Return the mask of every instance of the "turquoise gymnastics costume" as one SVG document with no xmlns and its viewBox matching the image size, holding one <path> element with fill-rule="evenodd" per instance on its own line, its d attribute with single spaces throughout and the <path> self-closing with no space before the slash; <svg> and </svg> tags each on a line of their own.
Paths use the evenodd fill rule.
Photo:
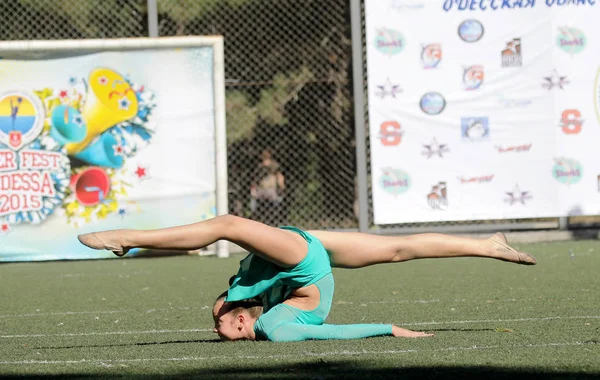
<svg viewBox="0 0 600 380">
<path fill-rule="evenodd" d="M 354 339 L 392 334 L 392 324 L 365 324 L 339 325 L 323 324 L 331 308 L 334 290 L 334 283 L 329 256 L 322 244 L 317 238 L 295 227 L 279 227 L 300 234 L 308 242 L 308 251 L 306 257 L 293 268 L 282 268 L 251 253 L 240 262 L 240 268 L 228 291 L 226 302 L 234 302 L 259 297 L 263 305 L 263 314 L 259 317 L 254 326 L 257 339 L 281 342 L 300 341 L 314 339 Z M 320 292 L 320 304 L 313 310 L 307 311 L 283 303 L 294 289 L 311 285 L 315 284 Z"/>
</svg>

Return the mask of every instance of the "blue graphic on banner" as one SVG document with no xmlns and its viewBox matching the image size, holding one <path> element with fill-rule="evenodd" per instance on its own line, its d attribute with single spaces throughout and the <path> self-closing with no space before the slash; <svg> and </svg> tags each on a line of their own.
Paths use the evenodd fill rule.
<svg viewBox="0 0 600 380">
<path fill-rule="evenodd" d="M 375 39 L 375 45 L 378 50 L 384 54 L 392 56 L 401 52 L 404 50 L 406 43 L 404 37 L 400 32 L 393 29 L 386 28 L 382 28 L 377 30 L 377 35 Z"/>
<path fill-rule="evenodd" d="M 442 6 L 444 11 L 448 12 L 452 10 L 463 11 L 492 11 L 512 9 L 532 8 L 536 6 L 536 0 L 445 0 Z M 546 7 L 565 6 L 596 6 L 596 0 L 545 0 Z M 537 0 L 538 4 L 542 1 Z"/>
<path fill-rule="evenodd" d="M 458 32 L 459 36 L 463 41 L 468 42 L 474 42 L 479 41 L 482 37 L 484 33 L 484 28 L 480 21 L 469 19 L 471 20 L 466 20 L 461 23 L 458 28 Z"/>
<path fill-rule="evenodd" d="M 582 166 L 579 162 L 575 160 L 570 158 L 561 157 L 559 158 L 555 158 L 555 164 L 552 170 L 552 174 L 555 179 L 561 183 L 569 185 L 578 183 L 581 179 L 583 174 L 583 170 Z"/>
<path fill-rule="evenodd" d="M 423 112 L 430 115 L 437 115 L 441 113 L 445 109 L 446 103 L 444 97 L 440 94 L 435 92 L 431 92 L 423 95 L 420 101 L 420 107 Z"/>
<path fill-rule="evenodd" d="M 410 188 L 411 184 L 411 180 L 409 174 L 402 170 L 393 168 L 384 168 L 381 176 L 379 182 L 379 184 L 383 190 L 394 195 L 398 195 L 406 192 Z"/>
<path fill-rule="evenodd" d="M 461 135 L 464 141 L 481 141 L 489 139 L 489 121 L 488 117 L 467 117 L 465 118 L 461 118 Z"/>
<path fill-rule="evenodd" d="M 587 43 L 587 39 L 583 32 L 576 28 L 566 27 L 560 27 L 558 35 L 556 39 L 556 43 L 559 48 L 566 52 L 570 54 L 575 54 L 579 53 L 584 50 Z"/>
</svg>

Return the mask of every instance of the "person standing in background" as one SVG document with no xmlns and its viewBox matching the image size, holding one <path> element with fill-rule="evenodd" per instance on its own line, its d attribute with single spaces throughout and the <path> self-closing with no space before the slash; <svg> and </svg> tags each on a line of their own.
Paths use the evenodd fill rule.
<svg viewBox="0 0 600 380">
<path fill-rule="evenodd" d="M 251 219 L 270 225 L 280 225 L 284 223 L 284 205 L 283 205 L 285 186 L 285 179 L 278 162 L 274 160 L 269 149 L 264 149 L 260 156 L 261 160 L 253 175 L 251 185 Z"/>
</svg>

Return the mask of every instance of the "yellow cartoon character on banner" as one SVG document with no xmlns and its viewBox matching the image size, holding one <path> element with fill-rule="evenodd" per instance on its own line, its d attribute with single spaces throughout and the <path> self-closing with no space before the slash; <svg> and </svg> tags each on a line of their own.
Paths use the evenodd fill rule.
<svg viewBox="0 0 600 380">
<path fill-rule="evenodd" d="M 115 125 L 133 118 L 138 113 L 138 102 L 136 94 L 127 81 L 119 74 L 112 70 L 104 68 L 92 70 L 89 76 L 89 86 L 85 104 L 82 111 L 82 115 L 86 122 L 87 126 L 87 135 L 81 142 L 66 144 L 67 152 L 71 155 L 75 155 L 83 151 L 94 139 L 107 130 Z"/>
</svg>

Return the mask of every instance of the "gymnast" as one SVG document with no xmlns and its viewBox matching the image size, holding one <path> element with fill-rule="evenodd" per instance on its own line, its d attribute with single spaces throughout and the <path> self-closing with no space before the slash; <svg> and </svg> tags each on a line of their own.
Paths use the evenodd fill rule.
<svg viewBox="0 0 600 380">
<path fill-rule="evenodd" d="M 395 237 L 381 236 L 355 232 L 304 231 L 294 227 L 273 227 L 254 221 L 231 215 L 225 215 L 189 225 L 152 230 L 121 229 L 78 235 L 79 242 L 91 248 L 110 250 L 121 257 L 133 248 L 180 250 L 195 250 L 209 245 L 219 240 L 225 240 L 236 244 L 250 252 L 240 263 L 239 271 L 230 281 L 230 288 L 217 299 L 213 307 L 214 331 L 223 340 L 267 340 L 279 342 L 318 339 L 352 339 L 388 335 L 412 338 L 433 336 L 433 334 L 412 331 L 390 324 L 367 324 L 333 325 L 324 323 L 332 305 L 334 282 L 331 268 L 358 268 L 379 264 L 430 258 L 475 257 L 489 258 L 526 265 L 536 265 L 534 257 L 511 248 L 501 232 L 486 239 L 478 239 L 431 233 Z"/>
</svg>

